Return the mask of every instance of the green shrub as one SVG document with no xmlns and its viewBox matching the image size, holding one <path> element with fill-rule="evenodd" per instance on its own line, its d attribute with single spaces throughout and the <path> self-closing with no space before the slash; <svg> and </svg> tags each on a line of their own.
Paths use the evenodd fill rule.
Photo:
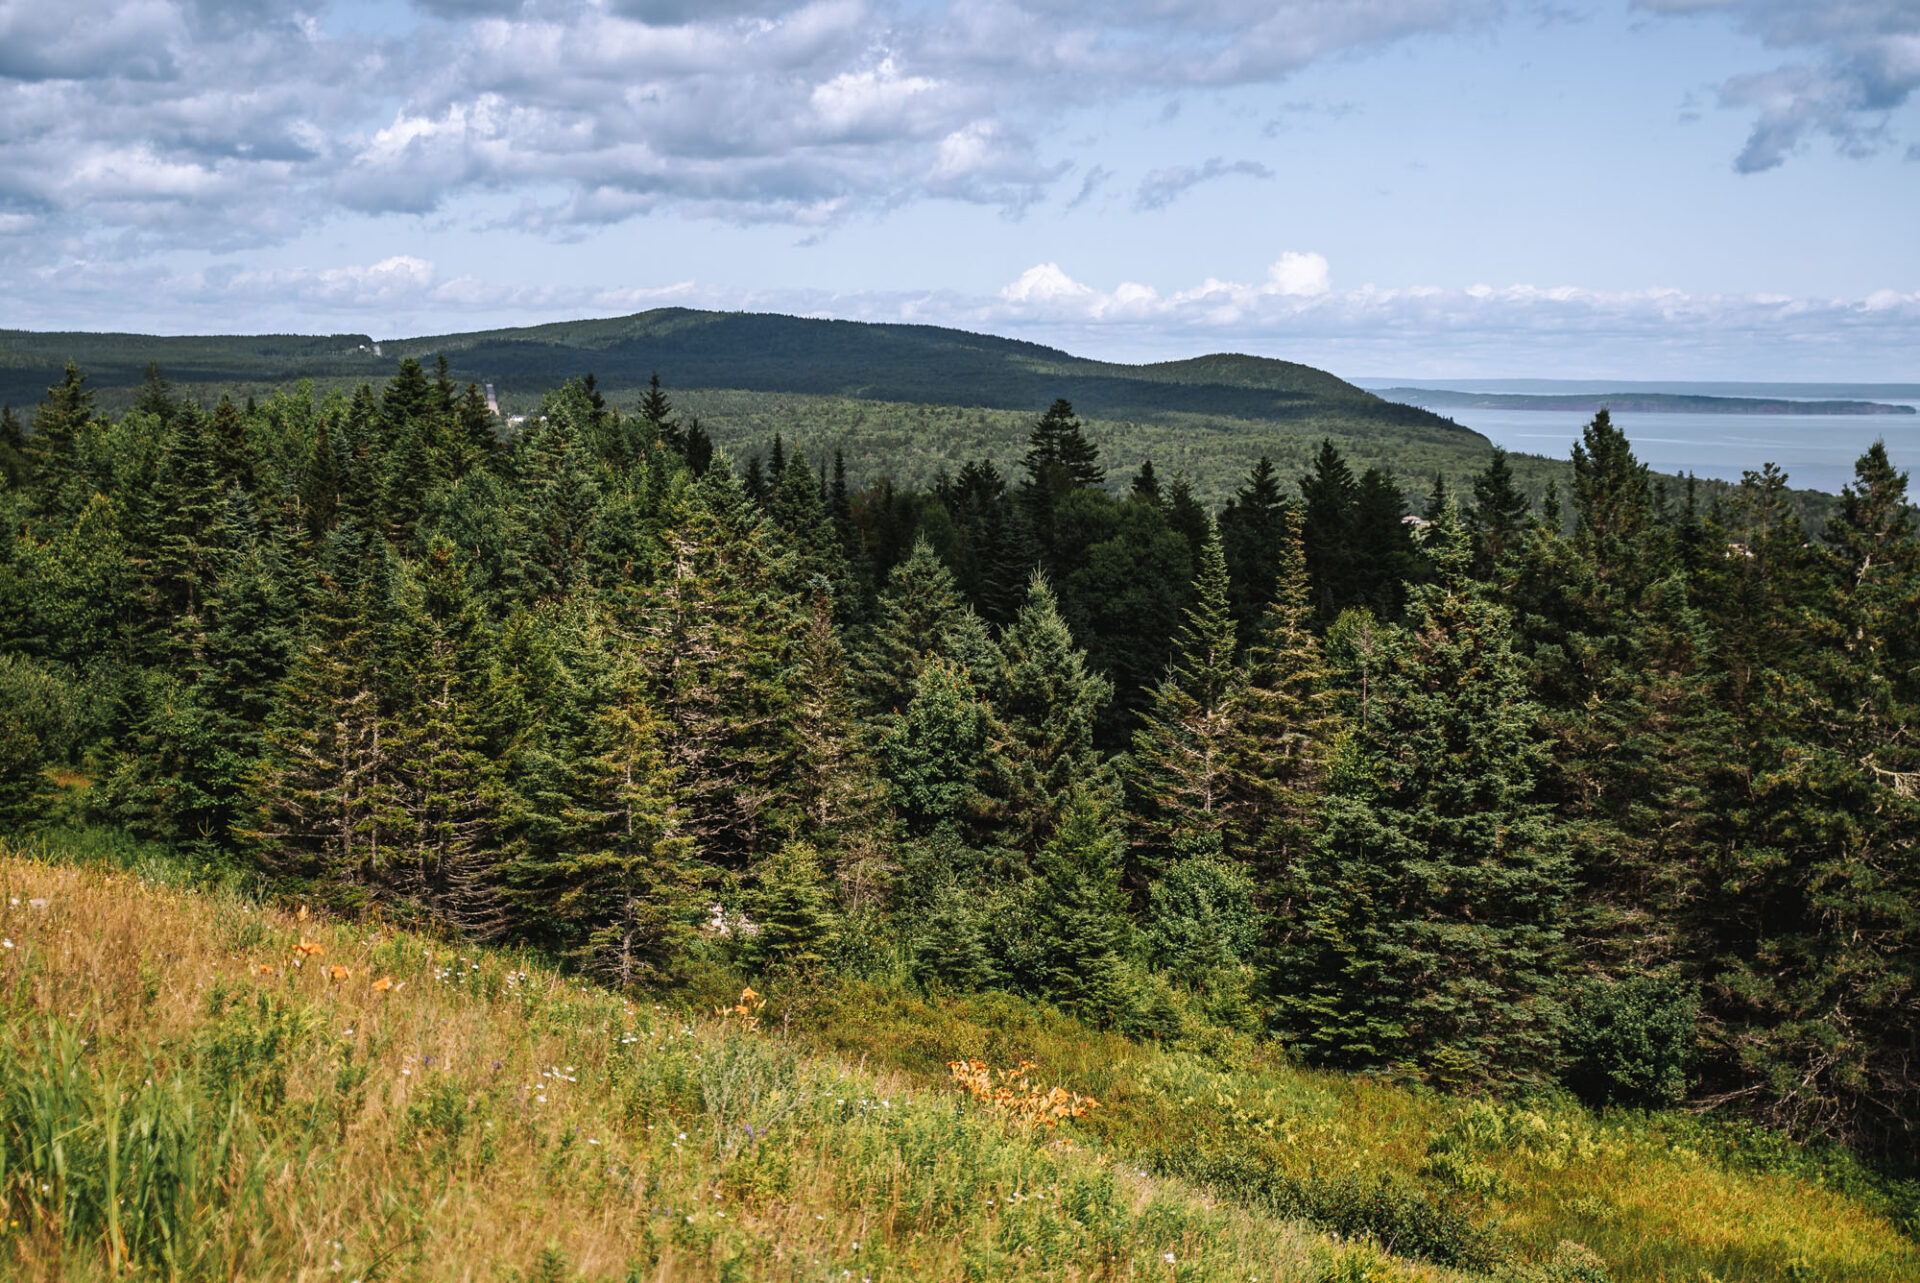
<svg viewBox="0 0 1920 1283">
<path fill-rule="evenodd" d="M 1576 996 L 1567 1047 L 1569 1064 L 1565 1079 L 1571 1088 L 1591 1103 L 1657 1108 L 1672 1105 L 1684 1097 L 1696 1039 L 1699 1000 L 1694 985 L 1671 976 L 1646 976 L 1589 985 Z"/>
</svg>

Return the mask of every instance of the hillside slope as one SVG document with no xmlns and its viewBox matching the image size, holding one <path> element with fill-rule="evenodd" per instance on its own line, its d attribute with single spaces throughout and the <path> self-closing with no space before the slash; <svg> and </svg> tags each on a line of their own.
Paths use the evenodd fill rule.
<svg viewBox="0 0 1920 1283">
<path fill-rule="evenodd" d="M 1605 1280 L 1901 1279 L 1920 1272 L 1920 1249 L 1889 1227 L 1871 1182 L 1844 1162 L 1663 1119 L 1417 1096 L 1377 1081 L 1301 1072 L 1239 1038 L 1218 1033 L 1175 1049 L 1131 1044 L 1007 998 L 929 999 L 882 985 L 823 990 L 777 981 L 756 1016 L 691 1017 L 685 1008 L 590 988 L 517 953 L 410 934 L 379 922 L 325 922 L 179 882 L 178 864 L 95 836 L 0 856 L 0 1276 L 89 1279 L 131 1272 L 188 1277 L 307 1279 L 904 1279 L 1467 1280 L 1451 1258 L 1515 1283 L 1601 1283 Z M 1054 1130 L 1023 1130 L 953 1089 L 945 1060 L 1038 1061 L 1036 1079 L 1100 1096 L 1090 1115 Z M 1343 1233 L 1341 1246 L 1301 1221 Z"/>
<path fill-rule="evenodd" d="M 1478 435 L 1426 410 L 1383 400 L 1320 370 L 1284 361 L 1234 355 L 1134 367 L 1089 360 L 1037 344 L 933 326 L 855 323 L 778 315 L 661 309 L 625 317 L 393 340 L 378 345 L 364 335 L 187 337 L 0 331 L 0 399 L 19 406 L 35 403 L 71 357 L 102 391 L 131 389 L 152 360 L 176 383 L 197 388 L 289 385 L 302 377 L 325 383 L 385 376 L 396 358 L 448 356 L 456 380 L 495 383 L 506 408 L 528 408 L 548 388 L 591 371 L 609 389 L 639 388 L 656 371 L 674 387 L 841 397 L 878 401 L 1036 411 L 1062 396 L 1095 417 L 1139 419 L 1177 411 L 1276 422 L 1337 413 L 1355 423 L 1408 429 L 1483 443 Z"/>
</svg>

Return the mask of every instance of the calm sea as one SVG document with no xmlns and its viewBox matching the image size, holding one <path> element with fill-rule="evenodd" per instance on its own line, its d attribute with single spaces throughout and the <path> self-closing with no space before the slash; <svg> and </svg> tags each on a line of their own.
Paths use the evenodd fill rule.
<svg viewBox="0 0 1920 1283">
<path fill-rule="evenodd" d="M 1853 479 L 1853 463 L 1875 440 L 1884 440 L 1893 463 L 1916 477 L 1909 493 L 1920 499 L 1920 415 L 1816 416 L 1659 413 L 1615 413 L 1612 419 L 1627 433 L 1639 458 L 1657 471 L 1738 481 L 1744 472 L 1773 461 L 1786 471 L 1793 486 L 1835 492 Z M 1497 380 L 1425 381 L 1411 378 L 1392 383 L 1380 378 L 1355 380 L 1368 388 L 1417 387 L 1477 392 L 1596 395 L 1609 391 L 1660 392 L 1719 396 L 1782 397 L 1795 400 L 1848 399 L 1920 406 L 1920 385 L 1878 384 L 1687 383 L 1623 382 L 1604 384 L 1556 380 Z M 1436 411 L 1478 431 L 1510 451 L 1565 458 L 1591 416 L 1581 412 L 1437 407 Z"/>
<path fill-rule="evenodd" d="M 1737 481 L 1745 470 L 1757 470 L 1765 461 L 1779 464 L 1796 487 L 1835 492 L 1853 479 L 1853 463 L 1875 440 L 1884 440 L 1894 464 L 1920 478 L 1920 415 L 1826 416 L 1713 415 L 1661 413 L 1617 413 L 1612 419 L 1629 436 L 1638 457 L 1659 472 L 1686 473 Z M 1591 416 L 1582 413 L 1450 408 L 1439 410 L 1511 451 L 1565 458 Z"/>
</svg>

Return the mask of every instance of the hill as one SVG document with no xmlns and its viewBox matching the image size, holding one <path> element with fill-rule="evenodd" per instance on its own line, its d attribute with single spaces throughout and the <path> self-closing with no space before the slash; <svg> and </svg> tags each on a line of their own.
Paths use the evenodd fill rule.
<svg viewBox="0 0 1920 1283">
<path fill-rule="evenodd" d="M 222 886 L 210 871 L 95 830 L 0 851 L 0 1273 L 79 1280 L 128 1276 L 321 1279 L 1117 1279 L 1358 1281 L 1499 1279 L 1509 1283 L 1815 1278 L 1835 1283 L 1915 1277 L 1920 1250 L 1890 1225 L 1887 1195 L 1848 1160 L 1668 1115 L 1591 1114 L 1555 1099 L 1519 1105 L 1409 1093 L 1384 1080 L 1305 1072 L 1234 1034 L 1198 1028 L 1162 1044 L 1133 1043 L 1005 996 L 928 997 L 883 980 L 823 988 L 776 976 L 738 1012 L 708 1014 L 741 983 L 720 966 L 674 994 L 613 993 L 567 977 L 527 954 L 415 934 L 379 920 L 329 921 Z M 970 1056 L 1099 1099 L 1056 1130 L 1028 1125 L 958 1089 L 944 1062 Z"/>
<path fill-rule="evenodd" d="M 387 340 L 362 334 L 190 336 L 0 330 L 0 404 L 36 405 L 72 358 L 85 373 L 102 409 L 116 413 L 128 408 L 150 362 L 179 389 L 210 405 L 222 396 L 265 399 L 305 381 L 320 395 L 383 380 L 408 355 L 428 363 L 445 354 L 455 381 L 494 385 L 503 415 L 536 413 L 547 391 L 591 372 L 609 403 L 630 408 L 657 371 L 680 411 L 700 419 L 720 447 L 740 458 L 765 451 L 776 433 L 817 462 L 841 451 L 855 485 L 883 476 L 919 488 L 970 459 L 987 459 L 1010 475 L 1017 467 L 1033 417 L 1059 396 L 1074 403 L 1116 486 L 1150 458 L 1161 476 L 1186 475 L 1197 498 L 1212 507 L 1223 503 L 1264 455 L 1288 482 L 1306 472 L 1322 440 L 1332 440 L 1356 471 L 1377 467 L 1417 498 L 1438 473 L 1463 494 L 1493 448 L 1486 437 L 1434 411 L 1373 394 L 1318 368 L 1239 353 L 1139 365 L 1095 361 L 1034 343 L 946 328 L 667 308 L 615 318 Z M 1516 481 L 1538 503 L 1550 478 L 1567 490 L 1566 460 L 1515 454 Z M 1815 525 L 1831 510 L 1831 496 L 1796 490 L 1795 505 Z M 1722 481 L 1700 482 L 1703 503 L 1729 489 Z"/>
<path fill-rule="evenodd" d="M 105 410 L 125 409 L 151 361 L 177 386 L 209 403 L 223 395 L 263 397 L 308 379 L 319 394 L 387 377 L 400 357 L 447 358 L 456 381 L 494 385 L 503 414 L 531 414 L 555 385 L 591 373 L 611 402 L 629 407 L 657 371 L 682 410 L 698 415 L 721 446 L 737 453 L 760 450 L 777 431 L 816 457 L 840 448 L 858 481 L 882 472 L 913 486 L 970 457 L 988 457 L 1005 468 L 1018 461 L 1032 417 L 1058 397 L 1069 399 L 1091 426 L 1112 470 L 1129 472 L 1150 454 L 1164 474 L 1187 470 L 1203 500 L 1219 503 L 1263 452 L 1296 474 L 1323 437 L 1332 437 L 1358 466 L 1384 466 L 1414 485 L 1440 470 L 1463 479 L 1482 466 L 1490 445 L 1483 436 L 1427 410 L 1382 399 L 1323 371 L 1288 361 L 1226 354 L 1138 366 L 1095 361 L 1033 343 L 925 325 L 870 324 L 773 315 L 662 309 L 626 317 L 381 341 L 365 335 L 192 337 L 0 331 L 0 403 L 35 405 L 71 358 L 80 365 Z M 1553 466 L 1522 471 L 1537 493 Z"/>
</svg>

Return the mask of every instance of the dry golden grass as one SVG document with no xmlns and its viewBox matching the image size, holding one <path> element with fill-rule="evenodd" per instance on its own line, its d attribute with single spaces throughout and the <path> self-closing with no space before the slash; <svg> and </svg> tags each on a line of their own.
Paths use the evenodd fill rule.
<svg viewBox="0 0 1920 1283">
<path fill-rule="evenodd" d="M 1090 1151 L 1067 1127 L 1029 1139 L 943 1090 L 796 1048 L 732 1019 L 697 1020 L 580 985 L 528 960 L 361 923 L 330 922 L 152 884 L 128 874 L 65 867 L 10 853 L 0 862 L 0 1113 L 1 1274 L 40 1280 L 138 1275 L 281 1280 L 722 1279 L 1446 1279 L 1444 1271 L 1389 1262 L 1362 1248 L 1339 1255 L 1296 1224 L 1211 1200 Z M 63 1177 L 33 1137 L 63 1145 Z"/>
</svg>

